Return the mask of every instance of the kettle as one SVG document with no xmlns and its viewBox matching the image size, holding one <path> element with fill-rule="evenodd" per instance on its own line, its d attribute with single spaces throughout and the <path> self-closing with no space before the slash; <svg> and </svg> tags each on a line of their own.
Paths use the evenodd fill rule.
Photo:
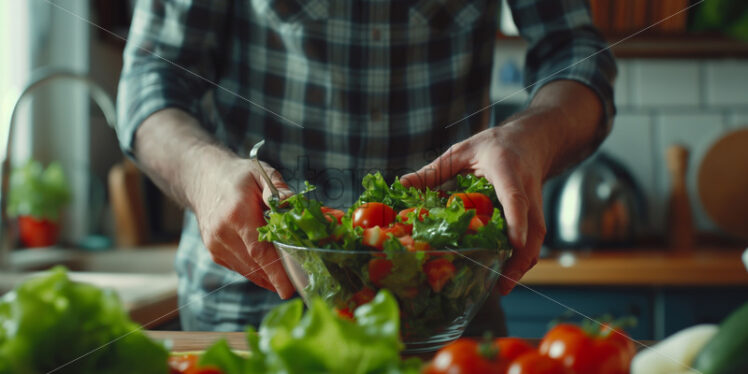
<svg viewBox="0 0 748 374">
<path fill-rule="evenodd" d="M 546 245 L 552 248 L 589 248 L 630 246 L 641 236 L 647 225 L 647 216 L 646 201 L 641 190 L 631 175 L 622 164 L 606 154 L 599 152 L 573 170 L 558 178 L 548 186 L 546 212 L 548 232 L 546 239 Z"/>
</svg>

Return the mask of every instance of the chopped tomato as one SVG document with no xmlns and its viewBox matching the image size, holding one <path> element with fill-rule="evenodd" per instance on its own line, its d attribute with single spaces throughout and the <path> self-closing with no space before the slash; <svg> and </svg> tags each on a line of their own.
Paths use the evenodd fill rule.
<svg viewBox="0 0 748 374">
<path fill-rule="evenodd" d="M 199 357 L 194 354 L 184 354 L 186 355 L 170 356 L 168 359 L 168 363 L 170 370 L 170 374 L 223 374 L 218 368 L 212 367 L 202 367 L 198 368 Z"/>
<path fill-rule="evenodd" d="M 373 300 L 376 295 L 375 291 L 368 287 L 364 287 L 353 295 L 353 301 L 357 307 L 364 304 L 368 303 Z M 386 261 L 388 260 L 383 260 Z"/>
<path fill-rule="evenodd" d="M 381 227 L 377 226 L 365 229 L 363 234 L 362 243 L 365 245 L 381 250 L 383 249 L 383 244 L 390 236 L 399 237 L 409 235 L 408 229 L 407 225 L 400 223 L 396 223 L 390 227 Z"/>
<path fill-rule="evenodd" d="M 541 354 L 535 350 L 531 350 L 512 361 L 506 372 L 508 374 L 573 374 L 574 372 L 564 366 L 562 362 Z"/>
<path fill-rule="evenodd" d="M 412 225 L 410 225 L 402 223 L 395 223 L 387 229 L 387 233 L 391 233 L 394 237 L 401 237 L 406 235 L 410 235 L 412 232 Z"/>
<path fill-rule="evenodd" d="M 448 281 L 453 277 L 456 270 L 454 265 L 448 260 L 444 258 L 440 258 L 431 260 L 425 263 L 423 269 L 427 277 L 427 279 L 433 291 L 440 292 Z"/>
<path fill-rule="evenodd" d="M 334 218 L 339 223 L 341 223 L 342 217 L 346 214 L 342 211 L 337 209 L 331 208 L 322 205 L 321 210 L 322 212 L 325 217 L 329 222 L 333 222 Z"/>
<path fill-rule="evenodd" d="M 399 211 L 398 215 L 400 218 L 401 222 L 407 222 L 408 220 L 408 216 L 409 214 L 417 209 L 419 209 L 418 213 L 418 217 L 419 221 L 423 221 L 423 217 L 428 215 L 428 210 L 424 208 L 420 208 L 412 207 L 413 208 L 409 208 Z"/>
<path fill-rule="evenodd" d="M 339 309 L 335 309 L 338 315 L 339 316 L 345 319 L 352 320 L 354 319 L 354 314 L 352 310 L 351 312 L 351 309 L 346 307 L 346 308 Z"/>
<path fill-rule="evenodd" d="M 482 193 L 477 193 L 456 193 L 451 195 L 447 203 L 447 207 L 457 198 L 463 202 L 465 209 L 475 209 L 477 215 L 485 215 L 490 216 L 493 212 L 493 205 L 489 197 Z"/>
<path fill-rule="evenodd" d="M 407 235 L 397 238 L 400 242 L 407 250 L 412 252 L 417 251 L 426 251 L 430 250 L 430 246 L 428 242 L 418 241 L 414 240 L 411 235 Z"/>
<path fill-rule="evenodd" d="M 369 278 L 375 285 L 380 286 L 380 282 L 390 273 L 393 265 L 391 261 L 384 259 L 375 258 L 375 259 L 370 260 L 369 265 L 368 263 Z"/>
<path fill-rule="evenodd" d="M 486 225 L 491 219 L 491 217 L 484 215 L 475 215 L 471 220 L 468 227 L 468 231 L 473 233 L 477 232 L 480 228 Z"/>
<path fill-rule="evenodd" d="M 369 228 L 377 226 L 382 227 L 386 227 L 395 220 L 396 214 L 392 208 L 382 203 L 374 202 L 370 202 L 362 205 L 355 210 L 353 214 L 353 226 L 356 227 Z"/>
</svg>

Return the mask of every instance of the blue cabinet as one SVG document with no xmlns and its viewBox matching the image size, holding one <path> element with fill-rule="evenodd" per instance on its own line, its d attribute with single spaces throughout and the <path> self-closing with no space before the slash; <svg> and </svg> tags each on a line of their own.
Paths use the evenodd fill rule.
<svg viewBox="0 0 748 374">
<path fill-rule="evenodd" d="M 637 326 L 627 329 L 634 339 L 661 339 L 688 326 L 700 323 L 717 323 L 738 307 L 748 301 L 748 287 L 698 287 L 676 288 L 636 287 L 598 287 L 534 286 L 529 289 L 519 286 L 507 296 L 502 299 L 510 335 L 525 337 L 541 337 L 547 330 L 550 323 L 566 314 L 573 314 L 572 320 L 578 321 L 583 318 L 580 314 L 595 319 L 608 313 L 616 317 L 633 316 L 637 318 Z"/>
</svg>

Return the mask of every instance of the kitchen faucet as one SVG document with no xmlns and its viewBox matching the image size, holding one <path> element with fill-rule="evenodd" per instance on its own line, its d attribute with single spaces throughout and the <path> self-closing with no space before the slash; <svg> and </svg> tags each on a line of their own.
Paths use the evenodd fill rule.
<svg viewBox="0 0 748 374">
<path fill-rule="evenodd" d="M 15 241 L 14 228 L 8 217 L 6 208 L 9 190 L 9 183 L 11 171 L 11 142 L 14 118 L 18 107 L 24 97 L 35 89 L 49 82 L 56 80 L 78 81 L 83 83 L 88 87 L 90 96 L 102 111 L 109 126 L 114 128 L 116 121 L 116 113 L 115 106 L 111 97 L 102 87 L 85 74 L 65 70 L 44 68 L 35 71 L 26 85 L 19 91 L 12 93 L 5 98 L 15 100 L 6 102 L 0 113 L 6 116 L 0 118 L 0 124 L 5 124 L 5 127 L 0 128 L 0 173 L 0 270 L 10 270 L 10 252 Z"/>
</svg>

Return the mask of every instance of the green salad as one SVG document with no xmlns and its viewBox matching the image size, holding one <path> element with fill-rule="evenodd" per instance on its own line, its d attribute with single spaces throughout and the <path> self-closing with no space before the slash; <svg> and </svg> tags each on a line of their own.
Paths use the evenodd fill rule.
<svg viewBox="0 0 748 374">
<path fill-rule="evenodd" d="M 438 331 L 440 327 L 454 326 L 456 321 L 469 320 L 464 311 L 483 302 L 498 276 L 500 265 L 511 253 L 501 208 L 492 186 L 486 179 L 470 175 L 457 177 L 457 189 L 448 193 L 439 190 L 406 188 L 397 180 L 388 185 L 379 173 L 366 176 L 363 180 L 364 191 L 355 203 L 346 211 L 329 208 L 316 200 L 308 198 L 306 193 L 315 188 L 308 184 L 306 190 L 285 200 L 279 205 L 271 206 L 266 225 L 258 229 L 260 240 L 273 242 L 298 263 L 305 275 L 302 284 L 304 298 L 320 297 L 344 315 L 351 316 L 357 307 L 371 300 L 379 289 L 389 289 L 400 303 L 404 340 L 415 341 L 448 331 Z"/>
</svg>

